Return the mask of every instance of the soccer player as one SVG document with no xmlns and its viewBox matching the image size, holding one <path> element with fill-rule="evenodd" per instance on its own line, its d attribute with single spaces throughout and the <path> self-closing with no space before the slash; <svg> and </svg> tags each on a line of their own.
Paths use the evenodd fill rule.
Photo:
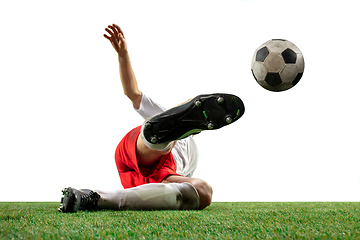
<svg viewBox="0 0 360 240">
<path fill-rule="evenodd" d="M 127 47 L 127 43 L 123 32 L 118 25 L 112 24 L 105 29 L 108 34 L 104 34 L 105 38 L 109 40 L 118 55 L 120 78 L 125 95 L 131 100 L 134 108 L 145 120 L 143 124 L 131 130 L 121 141 L 116 149 L 115 160 L 121 181 L 124 189 L 110 192 L 97 190 L 64 188 L 59 212 L 75 212 L 79 210 L 109 209 L 120 210 L 160 210 L 164 209 L 175 210 L 192 210 L 203 209 L 211 204 L 213 191 L 210 185 L 203 180 L 191 177 L 198 163 L 198 152 L 193 137 L 204 130 L 218 129 L 239 119 L 244 114 L 244 105 L 239 97 L 229 94 L 216 94 L 200 95 L 167 111 L 139 89 L 131 64 Z"/>
</svg>

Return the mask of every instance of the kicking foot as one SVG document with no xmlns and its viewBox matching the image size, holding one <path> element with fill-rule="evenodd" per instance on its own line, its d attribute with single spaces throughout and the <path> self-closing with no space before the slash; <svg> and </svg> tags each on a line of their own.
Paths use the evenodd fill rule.
<svg viewBox="0 0 360 240">
<path fill-rule="evenodd" d="M 204 130 L 214 130 L 230 124 L 239 119 L 244 113 L 245 108 L 241 99 L 235 95 L 227 94 L 212 94 L 208 95 L 200 95 L 183 104 L 168 110 L 149 119 L 145 124 L 143 134 L 146 140 L 151 143 L 156 144 L 182 139 L 195 134 L 199 133 Z"/>
<path fill-rule="evenodd" d="M 87 189 L 82 189 L 78 190 L 70 187 L 63 190 L 62 189 L 63 196 L 61 199 L 61 203 L 59 208 L 59 212 L 76 212 L 79 210 L 91 210 L 96 209 L 99 198 L 100 200 L 100 195 L 97 193 Z"/>
</svg>

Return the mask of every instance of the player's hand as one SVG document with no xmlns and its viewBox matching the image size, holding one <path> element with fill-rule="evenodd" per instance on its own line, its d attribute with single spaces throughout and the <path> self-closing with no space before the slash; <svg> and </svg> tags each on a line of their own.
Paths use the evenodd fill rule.
<svg viewBox="0 0 360 240">
<path fill-rule="evenodd" d="M 127 45 L 126 40 L 123 33 L 121 29 L 118 25 L 114 24 L 113 24 L 104 29 L 107 30 L 105 31 L 111 35 L 109 36 L 105 34 L 103 36 L 109 40 L 116 51 L 119 55 L 123 54 L 127 52 Z"/>
</svg>

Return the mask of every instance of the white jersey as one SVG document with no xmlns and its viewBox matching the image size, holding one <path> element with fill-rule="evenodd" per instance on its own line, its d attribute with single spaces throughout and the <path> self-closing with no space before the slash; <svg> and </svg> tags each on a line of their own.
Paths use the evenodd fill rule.
<svg viewBox="0 0 360 240">
<path fill-rule="evenodd" d="M 172 154 L 174 158 L 176 166 L 176 173 L 184 176 L 191 177 L 197 166 L 198 160 L 198 151 L 194 140 L 192 136 L 191 136 L 184 139 L 178 140 L 172 150 Z M 145 120 L 155 115 L 166 111 L 166 108 L 163 107 L 155 102 L 143 93 L 142 92 L 142 97 L 139 109 L 134 108 Z"/>
</svg>

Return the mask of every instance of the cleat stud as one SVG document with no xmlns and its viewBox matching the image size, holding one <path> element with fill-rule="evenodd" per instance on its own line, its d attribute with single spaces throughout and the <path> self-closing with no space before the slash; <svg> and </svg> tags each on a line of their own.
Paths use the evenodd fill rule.
<svg viewBox="0 0 360 240">
<path fill-rule="evenodd" d="M 151 127 L 151 122 L 149 121 L 145 123 L 145 128 L 147 129 Z"/>
<path fill-rule="evenodd" d="M 201 101 L 200 100 L 196 100 L 195 102 L 195 106 L 198 107 L 202 106 L 201 105 Z"/>
<path fill-rule="evenodd" d="M 227 118 L 226 116 L 226 121 L 228 124 L 232 123 L 232 119 L 229 115 Z"/>
<path fill-rule="evenodd" d="M 158 140 L 156 136 L 152 136 L 154 137 L 151 137 L 151 143 L 155 144 L 157 141 Z"/>
<path fill-rule="evenodd" d="M 63 203 L 63 199 L 64 199 L 62 196 L 60 203 Z"/>
<path fill-rule="evenodd" d="M 209 130 L 212 130 L 214 128 L 214 124 L 212 123 L 208 123 L 207 127 L 208 127 Z"/>
<path fill-rule="evenodd" d="M 224 98 L 222 97 L 218 97 L 217 100 L 218 103 L 220 104 L 224 103 Z"/>
<path fill-rule="evenodd" d="M 240 110 L 239 108 L 236 114 L 238 117 L 240 114 Z"/>
<path fill-rule="evenodd" d="M 68 197 L 69 193 L 70 192 L 66 192 L 66 197 Z"/>
</svg>

